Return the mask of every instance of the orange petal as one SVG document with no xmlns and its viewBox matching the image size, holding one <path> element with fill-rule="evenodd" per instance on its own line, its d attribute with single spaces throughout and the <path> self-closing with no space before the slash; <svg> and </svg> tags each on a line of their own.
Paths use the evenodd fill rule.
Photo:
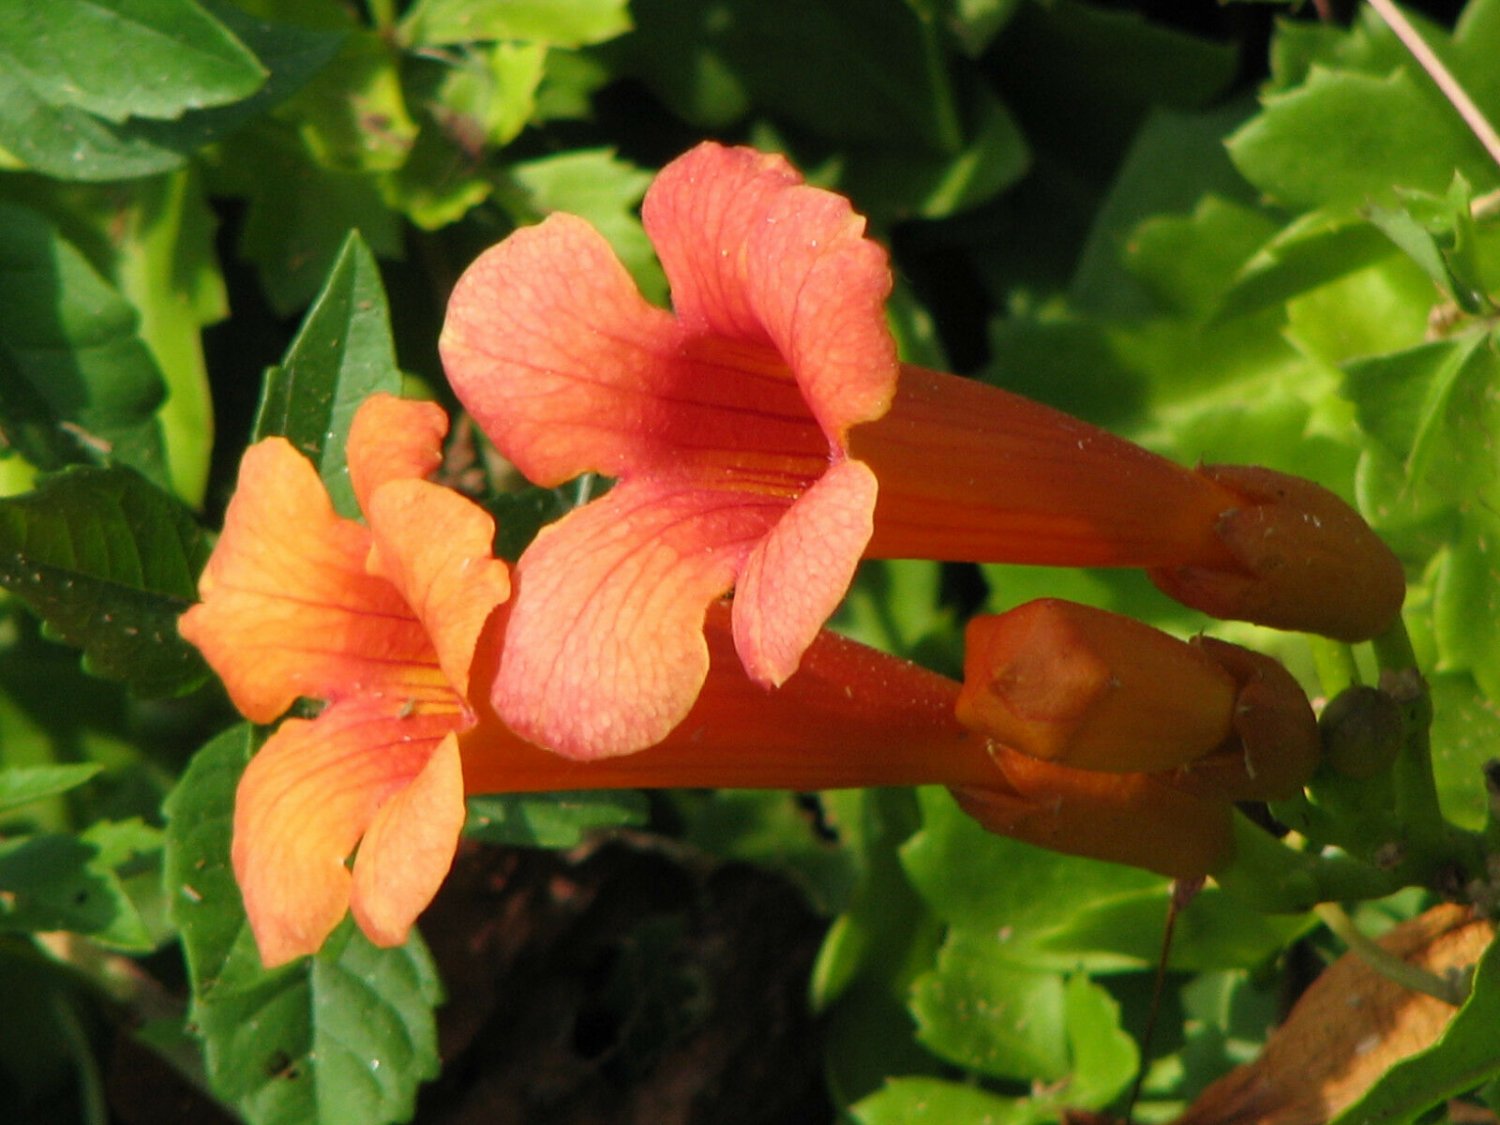
<svg viewBox="0 0 1500 1125">
<path fill-rule="evenodd" d="M 681 333 L 668 313 L 647 304 L 603 237 L 582 220 L 559 212 L 536 226 L 519 230 L 483 254 L 464 273 L 451 296 L 439 347 L 452 388 L 488 436 L 534 482 L 553 486 L 589 470 L 620 477 L 644 439 L 640 430 L 654 403 L 650 393 L 665 381 Z"/>
<path fill-rule="evenodd" d="M 367 512 L 374 541 L 369 568 L 391 582 L 422 623 L 448 683 L 459 696 L 467 695 L 470 666 L 481 629 L 492 611 L 510 596 L 508 565 L 492 556 L 494 520 L 475 504 L 451 490 L 424 480 L 395 480 L 375 490 L 368 503 Z"/>
<path fill-rule="evenodd" d="M 451 867 L 465 819 L 464 786 L 456 735 L 447 735 L 415 778 L 382 804 L 365 833 L 354 865 L 350 907 L 361 930 L 378 946 L 402 945 L 415 919 L 431 901 Z"/>
<path fill-rule="evenodd" d="M 643 203 L 643 219 L 671 284 L 674 308 L 688 330 L 773 346 L 794 373 L 812 412 L 831 440 L 841 441 L 847 426 L 880 416 L 889 408 L 898 372 L 895 344 L 885 321 L 884 304 L 892 285 L 885 251 L 863 235 L 865 224 L 843 196 L 801 184 L 801 177 L 780 157 L 705 142 L 669 165 L 656 178 Z"/>
<path fill-rule="evenodd" d="M 180 619 L 181 634 L 198 647 L 221 678 L 237 707 L 254 722 L 269 722 L 300 696 L 336 699 L 374 690 L 404 693 L 415 683 L 430 683 L 439 674 L 425 631 L 389 583 L 365 571 L 371 535 L 362 525 L 337 517 L 313 466 L 282 438 L 272 438 L 247 450 L 221 536 L 199 582 L 201 601 Z"/>
<path fill-rule="evenodd" d="M 332 706 L 315 720 L 288 719 L 252 759 L 241 780 L 236 795 L 232 855 L 233 866 L 263 961 L 269 968 L 317 950 L 349 906 L 351 879 L 345 862 L 381 806 L 422 772 L 437 745 L 455 727 L 455 715 L 399 717 L 389 706 L 361 700 Z"/>
<path fill-rule="evenodd" d="M 389 481 L 425 478 L 438 468 L 442 460 L 441 446 L 448 427 L 445 411 L 435 403 L 406 400 L 380 392 L 362 402 L 351 423 L 346 451 L 351 482 L 361 509 L 368 515 L 370 497 L 379 486 Z"/>
<path fill-rule="evenodd" d="M 733 606 L 735 641 L 750 678 L 768 685 L 779 685 L 795 672 L 802 656 L 847 591 L 863 549 L 870 537 L 877 486 L 873 473 L 859 462 L 844 462 L 833 467 L 793 504 L 751 553 L 738 578 Z"/>
<path fill-rule="evenodd" d="M 744 559 L 785 506 L 774 499 L 628 482 L 543 530 L 521 558 L 517 570 L 518 593 L 510 619 L 494 700 L 497 710 L 519 734 L 567 756 L 588 759 L 636 751 L 659 740 L 687 714 L 709 665 L 702 630 L 706 605 L 727 590 Z"/>
</svg>

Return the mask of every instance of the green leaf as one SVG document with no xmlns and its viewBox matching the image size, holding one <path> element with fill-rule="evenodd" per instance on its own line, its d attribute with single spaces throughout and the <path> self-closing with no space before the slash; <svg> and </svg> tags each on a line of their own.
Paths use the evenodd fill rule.
<svg viewBox="0 0 1500 1125">
<path fill-rule="evenodd" d="M 1333 1125 L 1395 1125 L 1420 1120 L 1428 1109 L 1474 1089 L 1500 1076 L 1500 1056 L 1495 1052 L 1494 1031 L 1500 1024 L 1500 942 L 1492 942 L 1478 962 L 1470 995 L 1434 1045 L 1398 1063 L 1380 1077 L 1368 1091 L 1334 1119 Z"/>
<path fill-rule="evenodd" d="M 974 1086 L 927 1077 L 901 1077 L 887 1079 L 883 1088 L 849 1108 L 853 1118 L 862 1125 L 905 1125 L 928 1122 L 932 1125 L 950 1125 L 955 1122 L 973 1122 L 988 1125 L 1034 1125 L 1039 1122 L 1056 1120 L 1056 1115 L 1026 1099 L 1005 1098 Z"/>
<path fill-rule="evenodd" d="M 1219 314 L 1225 317 L 1249 315 L 1283 303 L 1299 294 L 1373 264 L 1390 255 L 1389 241 L 1364 219 L 1318 211 L 1304 215 L 1274 234 L 1244 265 L 1231 287 L 1220 298 Z"/>
<path fill-rule="evenodd" d="M 594 830 L 644 824 L 648 812 L 645 796 L 637 790 L 483 795 L 469 798 L 465 835 L 493 844 L 550 848 L 566 848 L 575 846 Z"/>
<path fill-rule="evenodd" d="M 177 118 L 185 111 L 223 104 L 248 97 L 264 83 L 266 75 L 253 54 L 224 27 L 190 0 L 53 0 L 39 5 L 22 0 L 0 0 L 0 52 L 44 101 L 56 106 L 73 106 L 119 124 L 130 117 Z"/>
<path fill-rule="evenodd" d="M 0 583 L 25 600 L 61 641 L 84 649 L 84 669 L 94 674 L 128 683 L 139 694 L 149 696 L 183 692 L 201 682 L 206 671 L 195 649 L 177 635 L 176 618 L 196 599 L 196 580 L 210 552 L 209 539 L 179 502 L 127 469 L 96 469 L 79 467 L 48 479 L 33 493 L 0 501 Z"/>
<path fill-rule="evenodd" d="M 751 108 L 852 147 L 913 148 L 931 153 L 955 155 L 963 145 L 953 82 L 941 60 L 939 28 L 899 0 L 849 0 L 837 5 L 807 4 L 792 0 L 694 0 L 639 0 L 631 7 L 637 31 L 619 44 L 628 64 L 676 113 L 698 126 L 721 127 Z"/>
<path fill-rule="evenodd" d="M 93 865 L 98 850 L 71 834 L 50 834 L 0 841 L 0 928 L 13 931 L 40 931 L 63 930 L 88 934 L 107 928 L 115 919 L 119 906 L 119 896 L 108 875 Z"/>
<path fill-rule="evenodd" d="M 252 725 L 242 723 L 220 734 L 196 753 L 163 805 L 167 821 L 163 880 L 171 919 L 180 934 L 192 993 L 200 1002 L 219 991 L 232 992 L 258 986 L 264 977 L 229 861 L 235 788 L 259 740 Z"/>
<path fill-rule="evenodd" d="M 373 253 L 387 257 L 398 256 L 403 245 L 399 218 L 384 198 L 382 179 L 373 173 L 328 168 L 319 162 L 300 129 L 279 117 L 257 121 L 222 147 L 218 181 L 220 190 L 249 197 L 249 208 L 240 239 L 240 252 L 258 266 L 261 281 L 275 310 L 285 316 L 296 312 L 315 298 L 337 261 L 351 232 L 357 231 Z"/>
<path fill-rule="evenodd" d="M 611 149 L 580 150 L 514 165 L 509 170 L 526 195 L 510 207 L 518 221 L 531 221 L 553 211 L 563 211 L 585 218 L 609 241 L 649 301 L 664 303 L 666 296 L 666 281 L 635 210 L 654 176 L 618 158 Z"/>
<path fill-rule="evenodd" d="M 324 168 L 346 171 L 390 171 L 400 167 L 408 158 L 418 129 L 408 112 L 398 68 L 400 60 L 392 43 L 373 31 L 356 30 L 346 36 L 338 54 L 307 83 L 283 112 L 300 120 L 302 138 L 316 162 Z"/>
<path fill-rule="evenodd" d="M 961 930 L 952 931 L 939 954 L 936 969 L 917 979 L 912 988 L 911 1010 L 918 1023 L 918 1039 L 931 1050 L 951 1062 L 986 1075 L 1025 1081 L 1055 1082 L 1067 1074 L 1069 1064 L 1065 1010 L 1065 987 L 1061 975 L 1011 963 L 996 953 L 994 943 Z"/>
<path fill-rule="evenodd" d="M 1488 800 L 1481 770 L 1485 763 L 1496 756 L 1496 748 L 1500 746 L 1500 714 L 1469 675 L 1438 673 L 1427 676 L 1433 701 L 1434 721 L 1431 734 L 1433 769 L 1444 816 L 1460 827 L 1477 831 L 1483 827 L 1488 810 Z"/>
<path fill-rule="evenodd" d="M 160 483 L 165 483 L 161 432 L 155 416 L 165 391 L 158 368 L 137 331 L 138 315 L 61 234 L 36 211 L 0 202 L 0 434 L 38 467 L 48 469 L 82 461 L 113 461 L 130 465 Z"/>
<path fill-rule="evenodd" d="M 1496 554 L 1500 520 L 1491 511 L 1481 511 L 1466 520 L 1456 541 L 1438 555 L 1433 586 L 1433 629 L 1439 657 L 1436 671 L 1470 673 L 1491 702 L 1500 701 L 1500 635 L 1487 625 L 1500 611 L 1500 555 Z"/>
<path fill-rule="evenodd" d="M 45 175 L 71 181 L 103 181 L 136 177 L 179 168 L 191 153 L 230 133 L 292 94 L 338 50 L 340 35 L 262 23 L 229 4 L 216 0 L 206 5 L 231 33 L 254 52 L 270 77 L 253 96 L 220 107 L 190 110 L 174 121 L 130 120 L 118 125 L 74 107 L 50 105 L 37 95 L 18 73 L 0 65 L 0 152 Z"/>
<path fill-rule="evenodd" d="M 99 821 L 82 835 L 44 834 L 0 842 L 0 929 L 27 932 L 62 930 L 86 934 L 103 944 L 136 952 L 149 951 L 155 943 L 121 881 L 121 870 L 135 861 L 138 855 L 159 850 L 160 833 L 138 821 L 123 823 Z"/>
<path fill-rule="evenodd" d="M 314 1121 L 380 1122 L 406 1120 L 411 1114 L 418 1085 L 438 1072 L 433 1007 L 441 996 L 435 970 L 418 936 L 399 949 L 376 949 L 346 921 L 317 955 L 267 973 L 260 967 L 229 864 L 235 789 L 256 738 L 251 727 L 241 724 L 201 748 L 166 804 L 169 820 L 165 876 L 173 917 L 181 931 L 194 995 L 189 1018 L 203 1039 L 210 1085 L 252 1125 L 286 1125 Z"/>
<path fill-rule="evenodd" d="M 1069 1082 L 1057 1095 L 1057 1100 L 1068 1107 L 1103 1108 L 1125 1091 L 1133 1079 L 1140 1064 L 1140 1053 L 1135 1042 L 1120 1026 L 1120 1006 L 1106 990 L 1082 974 L 1076 974 L 1067 981 L 1065 1000 L 1066 1018 L 1071 1061 Z"/>
<path fill-rule="evenodd" d="M 1458 171 L 1482 192 L 1500 184 L 1500 176 L 1476 139 L 1424 77 L 1417 79 L 1403 69 L 1385 78 L 1314 67 L 1305 84 L 1293 92 L 1268 98 L 1263 111 L 1229 140 L 1229 152 L 1244 176 L 1277 202 L 1299 209 L 1325 208 L 1350 210 L 1371 202 L 1390 203 L 1399 187 L 1442 194 Z"/>
<path fill-rule="evenodd" d="M 966 117 L 977 124 L 962 137 L 954 152 L 932 153 L 916 146 L 855 149 L 843 159 L 839 182 L 841 189 L 860 201 L 861 208 L 875 221 L 913 218 L 937 219 L 976 208 L 1019 179 L 1028 168 L 1032 155 L 1019 125 L 1002 102 L 987 92 L 977 96 Z"/>
<path fill-rule="evenodd" d="M 1491 460 L 1481 455 L 1499 418 L 1494 408 L 1495 389 L 1500 386 L 1500 365 L 1491 342 L 1481 335 L 1470 335 L 1450 340 L 1433 342 L 1345 364 L 1344 393 L 1354 402 L 1359 423 L 1392 456 L 1403 462 L 1404 472 L 1399 494 L 1390 500 L 1409 513 L 1424 514 L 1435 508 L 1495 504 L 1500 477 Z"/>
<path fill-rule="evenodd" d="M 566 47 L 577 47 L 604 41 L 631 29 L 626 0 L 571 0 L 566 5 L 542 0 L 513 0 L 501 5 L 489 0 L 419 0 L 403 19 L 398 31 L 403 42 L 412 45 L 446 45 L 488 40 L 520 40 Z"/>
<path fill-rule="evenodd" d="M 1167 913 L 1169 883 L 1159 876 L 1123 866 L 1058 854 L 989 833 L 961 812 L 942 791 L 922 790 L 923 828 L 901 850 L 903 864 L 916 889 L 936 915 L 954 928 L 990 942 L 991 955 L 1038 969 L 1101 972 L 1144 967 L 1157 961 Z M 1222 892 L 1211 890 L 1201 893 L 1179 918 L 1172 953 L 1174 967 L 1197 970 L 1257 964 L 1309 925 L 1306 916 L 1271 917 L 1254 912 Z M 992 877 L 997 870 L 1008 873 L 1003 880 Z"/>
<path fill-rule="evenodd" d="M 315 463 L 338 511 L 347 517 L 359 515 L 345 459 L 345 444 L 352 417 L 364 399 L 377 392 L 398 393 L 402 382 L 391 339 L 388 307 L 376 261 L 357 232 L 350 232 L 328 278 L 279 367 L 269 368 L 253 439 L 283 435 Z"/>
<path fill-rule="evenodd" d="M 7 813 L 37 800 L 65 792 L 84 784 L 100 772 L 102 765 L 95 763 L 11 768 L 0 769 L 0 813 Z"/>
<path fill-rule="evenodd" d="M 309 1121 L 392 1122 L 410 1119 L 419 1085 L 439 1072 L 433 1008 L 442 995 L 433 964 L 418 936 L 399 949 L 376 949 L 347 920 L 317 955 L 289 969 L 268 973 L 261 986 L 196 999 L 190 1014 L 203 1039 L 210 1084 L 217 1096 L 236 1108 L 251 1125 L 292 1125 Z"/>
</svg>

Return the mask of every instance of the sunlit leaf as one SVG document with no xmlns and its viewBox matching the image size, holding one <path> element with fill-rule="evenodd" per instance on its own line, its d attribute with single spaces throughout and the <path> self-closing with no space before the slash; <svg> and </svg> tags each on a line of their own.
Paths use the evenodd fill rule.
<svg viewBox="0 0 1500 1125">
<path fill-rule="evenodd" d="M 86 783 L 103 768 L 97 764 L 68 765 L 6 768 L 0 771 L 0 813 L 5 813 L 43 798 L 68 791 Z"/>
<path fill-rule="evenodd" d="M 282 362 L 269 370 L 254 433 L 256 440 L 277 434 L 286 437 L 316 464 L 337 510 L 350 517 L 358 513 L 343 450 L 350 424 L 360 402 L 377 391 L 397 393 L 402 383 L 391 340 L 388 308 L 378 266 L 358 232 L 350 234 L 322 290 Z"/>
<path fill-rule="evenodd" d="M 489 40 L 522 40 L 572 48 L 608 40 L 631 27 L 625 0 L 572 0 L 564 5 L 540 0 L 513 0 L 501 5 L 488 0 L 419 0 L 402 20 L 401 32 L 406 41 L 413 44 L 434 45 Z"/>
</svg>

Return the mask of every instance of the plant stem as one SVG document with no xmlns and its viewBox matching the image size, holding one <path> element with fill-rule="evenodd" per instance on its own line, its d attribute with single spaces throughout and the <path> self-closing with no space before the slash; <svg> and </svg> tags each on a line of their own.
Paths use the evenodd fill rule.
<svg viewBox="0 0 1500 1125">
<path fill-rule="evenodd" d="M 1320 687 L 1325 698 L 1331 700 L 1349 687 L 1360 683 L 1360 677 L 1351 646 L 1327 638 L 1310 636 L 1309 640 Z"/>
<path fill-rule="evenodd" d="M 1467 988 L 1460 989 L 1458 983 L 1429 972 L 1396 956 L 1372 940 L 1357 928 L 1342 907 L 1334 903 L 1322 903 L 1313 908 L 1320 919 L 1349 949 L 1374 971 L 1404 987 L 1433 997 L 1456 1008 L 1466 1000 Z"/>
<path fill-rule="evenodd" d="M 1212 875 L 1219 886 L 1266 913 L 1301 913 L 1312 909 L 1320 902 L 1361 900 L 1386 896 L 1406 884 L 1399 875 L 1357 861 L 1343 854 L 1316 855 L 1297 851 L 1278 840 L 1237 813 L 1234 824 L 1236 853 L 1230 865 Z"/>
</svg>

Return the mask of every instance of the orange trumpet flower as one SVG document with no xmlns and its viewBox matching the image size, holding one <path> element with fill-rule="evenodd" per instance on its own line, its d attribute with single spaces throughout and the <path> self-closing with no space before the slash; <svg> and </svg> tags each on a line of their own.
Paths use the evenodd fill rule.
<svg viewBox="0 0 1500 1125">
<path fill-rule="evenodd" d="M 768 686 L 785 683 L 845 591 L 862 556 L 1145 567 L 1169 593 L 1207 612 L 1359 640 L 1389 625 L 1405 591 L 1400 564 L 1354 513 L 1322 488 L 1262 470 L 1186 469 L 1062 413 L 970 380 L 901 365 L 883 314 L 892 279 L 887 258 L 843 197 L 807 185 L 781 157 L 704 143 L 663 169 L 646 196 L 642 216 L 672 286 L 673 313 L 647 304 L 600 234 L 578 218 L 558 213 L 491 248 L 467 270 L 452 295 L 440 348 L 454 390 L 496 445 L 533 481 L 551 486 L 588 471 L 617 479 L 610 492 L 545 529 L 518 561 L 516 601 L 493 699 L 501 715 L 526 737 L 582 760 L 633 752 L 659 741 L 688 714 L 709 667 L 704 608 L 733 588 L 734 646 L 751 679 Z"/>
</svg>

